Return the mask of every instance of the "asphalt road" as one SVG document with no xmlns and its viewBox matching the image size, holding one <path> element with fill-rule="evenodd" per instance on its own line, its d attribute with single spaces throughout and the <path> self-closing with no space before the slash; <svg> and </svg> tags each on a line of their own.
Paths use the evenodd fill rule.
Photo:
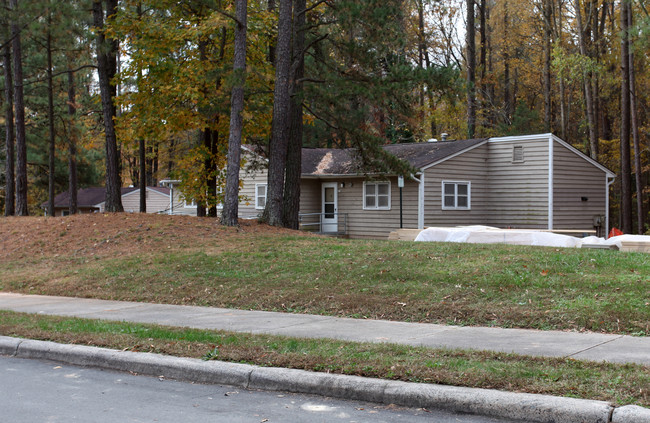
<svg viewBox="0 0 650 423">
<path fill-rule="evenodd" d="M 253 423 L 294 422 L 373 422 L 502 423 L 516 423 L 510 421 L 427 410 L 396 407 L 287 393 L 250 391 L 224 386 L 194 384 L 90 368 L 84 368 L 44 361 L 22 359 L 0 356 L 0 399 L 1 421 L 14 423 L 63 422 L 203 422 Z"/>
</svg>

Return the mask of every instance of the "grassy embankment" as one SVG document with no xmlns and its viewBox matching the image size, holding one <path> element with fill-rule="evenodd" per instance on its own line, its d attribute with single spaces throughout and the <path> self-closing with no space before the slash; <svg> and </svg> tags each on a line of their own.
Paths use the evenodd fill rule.
<svg viewBox="0 0 650 423">
<path fill-rule="evenodd" d="M 650 256 L 642 253 L 489 245 L 434 244 L 330 239 L 267 229 L 255 225 L 236 230 L 217 226 L 210 220 L 134 216 L 106 225 L 115 216 L 62 219 L 6 219 L 0 223 L 0 290 L 19 292 L 182 304 L 187 304 L 410 321 L 547 329 L 589 330 L 645 336 L 650 335 Z M 401 379 L 605 399 L 649 406 L 650 371 L 647 367 L 586 363 L 573 360 L 528 358 L 511 355 L 461 351 L 443 351 L 381 345 L 355 344 L 168 329 L 19 315 L 2 313 L 2 333 L 62 341 L 157 351 L 198 357 L 216 349 L 218 359 Z"/>
</svg>

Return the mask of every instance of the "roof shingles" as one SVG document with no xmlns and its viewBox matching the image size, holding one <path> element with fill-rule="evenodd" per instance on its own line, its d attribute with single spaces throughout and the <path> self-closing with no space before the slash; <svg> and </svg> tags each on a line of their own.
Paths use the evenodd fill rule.
<svg viewBox="0 0 650 423">
<path fill-rule="evenodd" d="M 384 145 L 384 149 L 398 158 L 406 161 L 412 166 L 418 169 L 446 158 L 487 141 L 487 138 L 463 140 L 417 143 L 394 144 Z M 302 176 L 339 175 L 359 175 L 363 173 L 360 162 L 355 158 L 354 149 L 303 148 L 302 155 Z"/>
</svg>

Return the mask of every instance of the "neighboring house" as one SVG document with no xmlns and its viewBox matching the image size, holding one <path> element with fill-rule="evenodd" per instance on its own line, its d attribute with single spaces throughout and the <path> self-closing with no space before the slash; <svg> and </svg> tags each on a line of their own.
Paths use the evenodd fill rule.
<svg viewBox="0 0 650 423">
<path fill-rule="evenodd" d="M 87 213 L 104 212 L 106 195 L 104 187 L 93 187 L 80 189 L 77 194 L 78 213 Z M 168 211 L 170 204 L 170 192 L 169 188 L 163 187 L 146 187 L 146 204 L 148 213 L 162 213 Z M 122 204 L 125 212 L 138 212 L 140 201 L 140 189 L 135 187 L 121 188 L 122 200 Z M 65 216 L 69 214 L 69 191 L 57 195 L 54 200 L 55 212 L 55 216 Z M 47 209 L 47 203 L 43 203 L 42 207 Z M 181 206 L 180 202 L 176 201 L 175 203 Z"/>
<path fill-rule="evenodd" d="M 402 193 L 402 219 L 404 228 L 421 228 L 433 226 L 484 225 L 503 228 L 560 229 L 579 231 L 599 229 L 602 236 L 609 228 L 609 188 L 615 176 L 611 171 L 552 134 L 386 145 L 385 149 L 392 154 L 409 162 L 419 172 L 405 177 Z M 303 148 L 300 213 L 303 228 L 329 233 L 343 233 L 355 238 L 386 238 L 390 232 L 400 228 L 400 195 L 397 175 L 363 175 L 351 150 Z M 242 177 L 245 192 L 254 199 L 255 211 L 261 212 L 266 199 L 266 172 Z"/>
</svg>

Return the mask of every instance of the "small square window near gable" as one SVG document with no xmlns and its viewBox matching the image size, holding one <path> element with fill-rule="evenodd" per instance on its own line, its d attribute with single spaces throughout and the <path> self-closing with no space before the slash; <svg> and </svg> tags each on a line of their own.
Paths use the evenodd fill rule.
<svg viewBox="0 0 650 423">
<path fill-rule="evenodd" d="M 519 145 L 515 145 L 517 146 L 513 146 L 513 151 L 512 162 L 515 163 L 519 163 L 524 162 L 524 150 L 523 146 Z"/>
</svg>

